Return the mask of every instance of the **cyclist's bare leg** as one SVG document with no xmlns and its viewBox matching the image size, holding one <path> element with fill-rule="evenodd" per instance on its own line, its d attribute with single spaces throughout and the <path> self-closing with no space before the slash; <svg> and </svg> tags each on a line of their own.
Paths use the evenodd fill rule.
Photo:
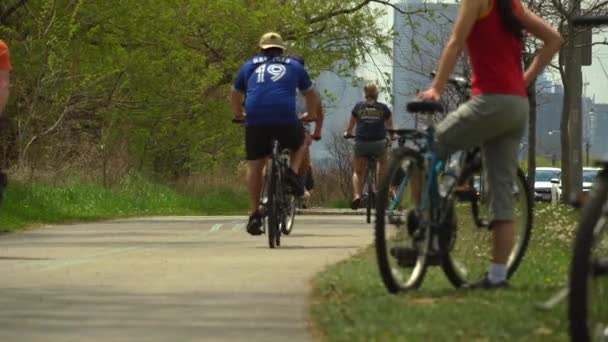
<svg viewBox="0 0 608 342">
<path fill-rule="evenodd" d="M 353 161 L 353 174 L 352 178 L 353 186 L 353 199 L 357 199 L 361 197 L 362 185 L 362 179 L 364 179 L 367 166 L 367 157 L 355 157 Z"/>
<path fill-rule="evenodd" d="M 493 263 L 498 264 L 507 264 L 511 251 L 514 241 L 514 226 L 513 222 L 509 221 L 495 221 L 492 223 L 493 241 Z"/>
<path fill-rule="evenodd" d="M 297 174 L 301 177 L 305 176 L 308 171 L 309 170 L 311 165 L 310 158 L 310 151 L 308 146 L 305 147 L 305 152 L 299 168 Z"/>
<path fill-rule="evenodd" d="M 376 184 L 378 184 L 378 180 L 383 179 L 383 177 L 386 167 L 387 158 L 385 153 L 384 155 L 379 158 L 378 158 L 377 162 L 376 177 Z"/>
<path fill-rule="evenodd" d="M 301 166 L 308 149 L 308 147 L 304 143 L 296 150 L 291 152 L 290 157 L 290 167 L 295 174 L 297 174 Z"/>
<path fill-rule="evenodd" d="M 265 157 L 264 159 L 252 160 L 248 161 L 247 179 L 247 183 L 249 198 L 249 213 L 252 214 L 258 209 L 260 200 L 260 195 L 262 190 L 263 180 L 263 172 L 266 161 Z"/>
</svg>

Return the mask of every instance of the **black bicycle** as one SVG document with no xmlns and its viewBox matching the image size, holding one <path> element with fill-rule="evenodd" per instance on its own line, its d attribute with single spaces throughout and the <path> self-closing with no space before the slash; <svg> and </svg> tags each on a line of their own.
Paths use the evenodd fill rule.
<svg viewBox="0 0 608 342">
<path fill-rule="evenodd" d="M 263 189 L 261 193 L 260 203 L 262 207 L 264 230 L 267 235 L 270 248 L 275 248 L 281 246 L 281 234 L 289 235 L 293 228 L 297 205 L 297 198 L 288 187 L 285 183 L 285 178 L 289 168 L 289 149 L 283 149 L 277 140 L 272 140 L 272 153 L 265 167 L 265 175 Z M 243 121 L 237 120 L 232 121 L 242 125 Z"/>
<path fill-rule="evenodd" d="M 588 202 L 584 205 L 576 234 L 570 269 L 568 305 L 568 312 L 571 341 L 608 341 L 608 240 L 605 236 L 608 232 L 608 161 L 604 161 L 595 181 L 588 198 Z M 573 21 L 574 25 L 581 26 L 597 26 L 608 25 L 608 16 L 578 16 Z"/>
<path fill-rule="evenodd" d="M 408 111 L 424 115 L 427 120 L 427 127 L 424 131 L 415 129 L 403 129 L 391 131 L 408 141 L 409 145 L 393 149 L 390 163 L 380 185 L 376 210 L 375 241 L 378 266 L 385 286 L 389 292 L 394 293 L 419 288 L 429 266 L 441 266 L 448 279 L 456 288 L 477 280 L 485 273 L 491 250 L 489 225 L 487 216 L 488 196 L 483 187 L 475 189 L 475 181 L 483 171 L 479 148 L 474 148 L 463 152 L 449 164 L 459 164 L 460 174 L 452 174 L 449 167 L 437 157 L 434 136 L 433 114 L 444 113 L 443 106 L 437 103 L 425 101 L 408 103 Z M 507 264 L 508 276 L 512 276 L 517 269 L 526 251 L 532 229 L 532 210 L 531 199 L 523 172 L 519 169 L 513 184 L 515 239 Z M 420 184 L 412 179 L 422 180 Z"/>
<path fill-rule="evenodd" d="M 366 209 L 366 222 L 371 224 L 372 210 L 376 205 L 377 185 L 377 176 L 376 178 L 377 170 L 377 164 L 378 162 L 376 157 L 372 155 L 367 157 L 367 170 L 361 200 L 365 205 Z M 345 135 L 344 138 L 347 139 L 353 139 L 356 137 L 353 135 Z"/>
</svg>

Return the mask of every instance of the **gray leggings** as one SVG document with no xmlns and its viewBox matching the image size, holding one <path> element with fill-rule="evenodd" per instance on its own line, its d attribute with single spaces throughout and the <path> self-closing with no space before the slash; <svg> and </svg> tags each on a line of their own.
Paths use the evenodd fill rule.
<svg viewBox="0 0 608 342">
<path fill-rule="evenodd" d="M 512 95 L 487 94 L 474 97 L 449 115 L 438 125 L 436 138 L 440 148 L 440 155 L 444 157 L 458 150 L 476 146 L 482 146 L 482 157 L 484 168 L 484 174 L 488 187 L 490 216 L 493 221 L 511 221 L 513 217 L 513 184 L 517 171 L 519 145 L 527 123 L 529 112 L 529 103 L 526 97 Z"/>
</svg>

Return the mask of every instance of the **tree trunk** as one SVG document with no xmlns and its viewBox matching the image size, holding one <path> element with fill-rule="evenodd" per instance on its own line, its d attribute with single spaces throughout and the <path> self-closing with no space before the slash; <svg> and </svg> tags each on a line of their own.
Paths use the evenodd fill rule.
<svg viewBox="0 0 608 342">
<path fill-rule="evenodd" d="M 568 29 L 565 62 L 564 103 L 562 115 L 567 115 L 566 121 L 562 116 L 561 126 L 562 156 L 562 202 L 570 202 L 582 189 L 582 100 L 581 102 L 582 89 L 581 51 L 577 46 L 580 40 L 575 31 L 572 25 L 568 25 Z M 567 168 L 567 172 L 563 171 Z"/>
</svg>

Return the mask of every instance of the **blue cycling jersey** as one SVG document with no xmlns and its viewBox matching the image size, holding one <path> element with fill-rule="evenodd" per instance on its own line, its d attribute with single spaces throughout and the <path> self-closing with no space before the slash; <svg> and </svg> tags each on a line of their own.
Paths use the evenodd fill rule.
<svg viewBox="0 0 608 342">
<path fill-rule="evenodd" d="M 302 65 L 294 60 L 283 56 L 271 57 L 263 55 L 258 55 L 243 65 L 238 74 L 234 85 L 235 89 L 245 94 L 245 98 L 246 126 L 267 125 L 283 125 L 297 122 L 296 103 L 296 89 L 307 91 L 313 87 L 308 74 Z"/>
</svg>

